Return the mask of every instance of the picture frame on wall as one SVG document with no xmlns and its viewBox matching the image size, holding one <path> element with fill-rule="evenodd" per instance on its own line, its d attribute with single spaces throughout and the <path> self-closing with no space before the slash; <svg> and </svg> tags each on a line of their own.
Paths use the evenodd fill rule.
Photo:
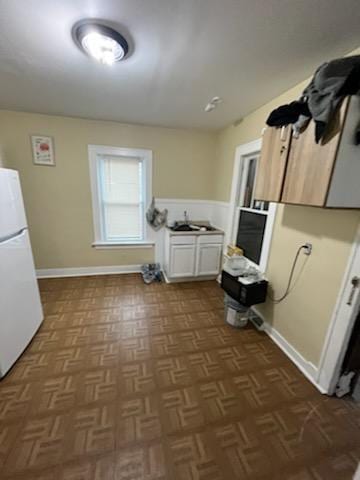
<svg viewBox="0 0 360 480">
<path fill-rule="evenodd" d="M 33 163 L 36 165 L 51 166 L 55 166 L 54 144 L 52 136 L 36 135 L 31 135 L 31 139 L 33 158 Z"/>
</svg>

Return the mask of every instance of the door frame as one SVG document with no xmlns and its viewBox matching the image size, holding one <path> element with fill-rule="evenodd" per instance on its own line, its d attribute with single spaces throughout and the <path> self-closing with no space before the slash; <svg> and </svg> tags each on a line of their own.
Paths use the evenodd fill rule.
<svg viewBox="0 0 360 480">
<path fill-rule="evenodd" d="M 359 223 L 357 231 L 350 253 L 347 265 L 326 336 L 319 364 L 317 382 L 328 395 L 333 395 L 335 391 L 341 372 L 341 368 L 345 355 L 356 318 L 360 307 L 360 288 L 356 289 L 351 306 L 347 304 L 352 288 L 351 280 L 355 276 L 360 276 L 360 225 Z"/>
<path fill-rule="evenodd" d="M 232 181 L 227 227 L 225 234 L 225 241 L 224 246 L 234 242 L 235 234 L 234 227 L 239 214 L 240 209 L 248 210 L 244 207 L 238 207 L 238 201 L 241 191 L 243 191 L 246 178 L 244 174 L 246 169 L 245 164 L 245 159 L 253 155 L 257 155 L 261 153 L 262 138 L 258 139 L 236 147 L 235 156 L 233 167 Z M 276 203 L 270 202 L 267 214 L 267 220 L 264 234 L 261 258 L 258 267 L 265 273 L 268 260 L 277 207 Z"/>
</svg>

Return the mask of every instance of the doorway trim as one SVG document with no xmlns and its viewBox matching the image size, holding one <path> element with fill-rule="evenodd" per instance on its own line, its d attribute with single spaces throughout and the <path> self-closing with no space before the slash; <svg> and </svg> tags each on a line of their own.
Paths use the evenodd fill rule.
<svg viewBox="0 0 360 480">
<path fill-rule="evenodd" d="M 360 289 L 356 289 L 351 306 L 347 304 L 352 288 L 351 280 L 355 276 L 360 276 L 360 225 L 359 223 L 357 231 L 350 253 L 346 269 L 335 305 L 333 313 L 326 336 L 319 364 L 317 382 L 328 395 L 333 395 L 340 375 L 341 368 L 352 331 L 360 306 Z"/>
<path fill-rule="evenodd" d="M 260 154 L 262 142 L 262 138 L 258 139 L 236 147 L 233 167 L 232 182 L 229 207 L 227 227 L 225 237 L 225 245 L 231 244 L 234 240 L 234 228 L 238 207 L 237 203 L 239 196 L 244 184 L 245 178 L 243 174 L 245 170 L 245 159 L 251 156 Z M 274 223 L 276 214 L 277 204 L 270 202 L 267 217 L 266 227 L 264 234 L 261 258 L 260 260 L 259 267 L 265 273 L 269 256 Z"/>
</svg>

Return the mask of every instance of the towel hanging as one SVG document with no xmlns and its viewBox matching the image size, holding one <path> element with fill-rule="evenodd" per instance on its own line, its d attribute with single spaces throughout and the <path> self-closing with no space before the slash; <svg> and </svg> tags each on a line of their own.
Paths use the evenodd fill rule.
<svg viewBox="0 0 360 480">
<path fill-rule="evenodd" d="M 166 225 L 167 219 L 168 211 L 169 210 L 165 209 L 162 211 L 158 210 L 155 205 L 155 198 L 153 197 L 150 205 L 146 213 L 146 218 L 149 225 L 156 231 Z"/>
</svg>

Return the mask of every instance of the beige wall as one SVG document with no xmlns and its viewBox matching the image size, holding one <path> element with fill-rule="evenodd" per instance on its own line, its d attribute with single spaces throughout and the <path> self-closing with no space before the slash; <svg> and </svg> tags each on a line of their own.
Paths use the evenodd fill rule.
<svg viewBox="0 0 360 480">
<path fill-rule="evenodd" d="M 287 283 L 292 262 L 298 246 L 306 242 L 313 243 L 313 252 L 310 257 L 301 255 L 295 275 L 295 286 L 289 297 L 279 304 L 267 303 L 259 309 L 282 336 L 308 360 L 317 365 L 319 361 L 322 348 L 349 255 L 351 246 L 360 220 L 360 213 L 356 211 L 334 211 L 317 208 L 281 205 L 278 209 L 274 230 L 267 272 L 271 285 L 272 294 L 277 298 L 282 294 Z"/>
<path fill-rule="evenodd" d="M 315 248 L 303 267 L 304 257 L 302 256 L 296 276 L 297 280 L 294 290 L 285 301 L 277 305 L 268 302 L 259 309 L 280 334 L 310 362 L 318 364 L 325 337 L 355 233 L 360 220 L 360 211 L 328 210 L 309 207 L 279 205 L 276 218 L 267 272 L 275 297 L 279 297 L 285 289 L 292 262 L 298 246 L 305 242 L 311 242 Z M 215 199 L 229 202 L 233 165 L 236 146 L 252 141 L 259 138 L 266 119 L 272 109 L 290 101 L 297 99 L 308 81 L 304 81 L 249 115 L 236 127 L 230 126 L 219 133 L 217 147 L 217 163 L 214 190 Z M 303 266 L 302 273 L 298 274 Z"/>
<path fill-rule="evenodd" d="M 153 249 L 134 249 L 96 250 L 91 247 L 93 240 L 93 228 L 87 146 L 91 144 L 145 148 L 153 150 L 153 194 L 158 197 L 210 199 L 213 193 L 213 175 L 215 144 L 214 134 L 184 130 L 123 125 L 118 123 L 5 111 L 0 111 L 0 144 L 3 148 L 6 165 L 20 171 L 22 185 L 35 259 L 37 268 L 55 268 L 137 264 L 153 260 Z M 33 166 L 29 135 L 34 133 L 54 136 L 55 145 L 56 167 Z"/>
</svg>

